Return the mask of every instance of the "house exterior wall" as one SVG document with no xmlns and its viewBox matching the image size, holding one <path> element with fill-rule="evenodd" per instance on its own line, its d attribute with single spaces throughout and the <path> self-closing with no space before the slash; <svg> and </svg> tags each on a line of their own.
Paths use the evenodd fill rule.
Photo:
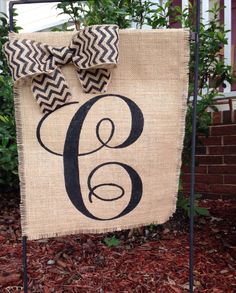
<svg viewBox="0 0 236 293">
<path fill-rule="evenodd" d="M 217 102 L 219 103 L 229 103 L 229 110 L 208 113 L 210 114 L 212 119 L 212 123 L 209 129 L 209 137 L 199 136 L 203 144 L 199 144 L 196 148 L 196 174 L 195 181 L 196 183 L 195 188 L 196 192 L 212 198 L 219 197 L 223 198 L 234 197 L 236 196 L 236 110 L 232 108 L 232 99 L 223 100 Z M 190 187 L 190 168 L 183 165 L 182 169 L 183 173 L 182 177 L 184 193 L 189 195 Z"/>
<path fill-rule="evenodd" d="M 201 137 L 202 144 L 197 146 L 196 151 L 196 160 L 197 164 L 195 181 L 196 183 L 195 188 L 196 192 L 212 198 L 219 197 L 225 198 L 230 197 L 236 197 L 236 93 L 232 92 L 236 90 L 236 82 L 231 87 L 231 93 L 225 93 L 226 98 L 216 100 L 216 105 L 219 111 L 220 112 L 208 112 L 211 116 L 212 122 L 209 131 L 209 137 Z M 231 61 L 236 73 L 236 1 L 231 1 L 232 6 L 231 17 L 231 40 L 232 50 Z M 190 168 L 183 165 L 182 169 L 183 173 L 182 178 L 184 193 L 189 195 L 190 189 Z M 225 12 L 222 8 L 220 16 L 220 22 L 225 23 Z M 218 2 L 223 8 L 226 3 L 227 5 L 229 0 L 218 0 Z M 179 0 L 174 0 L 172 4 L 181 6 L 183 1 Z M 210 9 L 212 4 L 214 1 L 210 1 Z M 179 25 L 174 24 L 173 27 L 179 27 Z"/>
</svg>

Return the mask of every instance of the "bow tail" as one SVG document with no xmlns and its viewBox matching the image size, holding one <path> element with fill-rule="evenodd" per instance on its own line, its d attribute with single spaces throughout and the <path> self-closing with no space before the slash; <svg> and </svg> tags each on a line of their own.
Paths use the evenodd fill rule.
<svg viewBox="0 0 236 293">
<path fill-rule="evenodd" d="M 77 70 L 80 81 L 84 92 L 89 93 L 98 93 L 105 92 L 107 89 L 111 76 L 110 70 L 108 69 L 99 68 L 95 69 L 79 69 Z"/>
<path fill-rule="evenodd" d="M 32 79 L 32 91 L 35 98 L 40 107 L 41 111 L 45 113 L 51 112 L 63 106 L 71 97 L 71 93 L 68 85 L 60 69 L 56 68 L 55 70 L 50 73 L 44 73 L 38 75 Z"/>
</svg>

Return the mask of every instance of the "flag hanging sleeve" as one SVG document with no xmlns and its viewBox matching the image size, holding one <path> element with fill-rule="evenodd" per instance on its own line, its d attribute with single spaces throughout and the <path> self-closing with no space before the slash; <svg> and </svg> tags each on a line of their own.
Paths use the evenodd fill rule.
<svg viewBox="0 0 236 293">
<path fill-rule="evenodd" d="M 188 88 L 189 31 L 184 29 L 148 30 L 119 30 L 115 25 L 102 25 L 85 28 L 76 33 L 66 32 L 11 34 L 10 40 L 4 47 L 15 83 L 15 105 L 19 159 L 19 170 L 21 189 L 21 219 L 23 235 L 33 239 L 80 233 L 99 233 L 142 226 L 153 223 L 160 224 L 168 220 L 175 210 L 178 188 L 184 135 Z"/>
</svg>

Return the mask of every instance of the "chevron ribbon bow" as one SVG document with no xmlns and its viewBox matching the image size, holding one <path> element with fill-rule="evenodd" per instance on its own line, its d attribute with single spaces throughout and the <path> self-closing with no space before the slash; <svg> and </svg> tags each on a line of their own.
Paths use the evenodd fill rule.
<svg viewBox="0 0 236 293">
<path fill-rule="evenodd" d="M 114 25 L 99 25 L 87 27 L 77 32 L 73 37 L 69 46 L 57 48 L 31 40 L 24 39 L 18 40 L 11 40 L 4 45 L 4 50 L 7 57 L 11 72 L 15 82 L 21 79 L 31 77 L 32 83 L 32 92 L 43 113 L 52 112 L 66 103 L 71 98 L 71 93 L 68 85 L 61 71 L 60 67 L 64 65 L 72 62 L 76 67 L 83 91 L 87 93 L 98 93 L 106 91 L 111 77 L 110 68 L 114 67 L 117 63 L 118 57 L 118 27 Z"/>
</svg>

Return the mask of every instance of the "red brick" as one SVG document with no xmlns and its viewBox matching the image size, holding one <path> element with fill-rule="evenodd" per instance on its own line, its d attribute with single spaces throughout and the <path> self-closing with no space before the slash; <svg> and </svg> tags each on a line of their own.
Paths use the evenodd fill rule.
<svg viewBox="0 0 236 293">
<path fill-rule="evenodd" d="M 207 172 L 207 166 L 196 166 L 195 169 L 195 173 L 204 174 L 208 173 Z M 183 172 L 186 173 L 190 173 L 191 171 L 191 167 L 185 166 L 183 166 L 182 169 Z"/>
<path fill-rule="evenodd" d="M 208 184 L 200 183 L 196 183 L 195 186 L 195 191 L 198 192 L 209 192 L 209 185 Z"/>
<path fill-rule="evenodd" d="M 197 166 L 195 169 L 195 173 L 204 174 L 208 173 L 207 172 L 207 166 Z"/>
<path fill-rule="evenodd" d="M 206 147 L 202 147 L 198 146 L 196 148 L 196 154 L 206 154 Z"/>
<path fill-rule="evenodd" d="M 236 133 L 236 124 L 232 125 L 224 125 L 214 126 L 210 126 L 210 132 L 212 136 L 227 135 L 235 135 Z"/>
<path fill-rule="evenodd" d="M 200 183 L 196 183 L 195 186 L 195 192 L 208 192 L 209 190 L 209 186 L 208 184 Z M 189 194 L 190 192 L 190 187 L 191 187 L 190 183 L 184 183 L 183 185 L 183 189 L 185 193 Z"/>
<path fill-rule="evenodd" d="M 227 164 L 235 164 L 236 166 L 236 154 L 235 156 L 231 155 L 233 156 L 224 156 L 224 163 Z"/>
<path fill-rule="evenodd" d="M 205 174 L 207 175 L 196 174 L 195 177 L 195 182 L 196 184 L 201 183 L 210 184 L 214 184 L 212 183 L 218 184 L 222 183 L 223 185 L 223 175 L 211 175 Z M 182 179 L 184 184 L 190 184 L 191 182 L 191 175 L 189 174 L 185 174 L 181 177 Z"/>
<path fill-rule="evenodd" d="M 205 155 L 198 156 L 200 155 L 196 156 L 196 159 L 197 163 L 201 164 L 201 165 L 203 164 L 207 165 L 218 164 L 222 164 L 223 162 L 223 157 L 221 156 L 211 156 L 207 155 L 203 156 Z"/>
<path fill-rule="evenodd" d="M 227 166 L 223 165 L 220 165 L 216 166 L 208 166 L 208 173 L 211 174 L 236 174 L 236 165 Z"/>
<path fill-rule="evenodd" d="M 236 175 L 224 175 L 224 183 L 227 184 L 236 184 Z"/>
<path fill-rule="evenodd" d="M 212 145 L 221 145 L 221 140 L 222 142 L 221 136 L 215 136 L 211 137 L 213 136 L 207 137 L 202 136 L 200 137 L 199 138 L 199 139 L 203 144 L 207 146 Z"/>
<path fill-rule="evenodd" d="M 223 183 L 223 175 L 196 175 L 196 183 L 200 183 L 213 184 L 213 183 L 218 184 Z"/>
<path fill-rule="evenodd" d="M 183 186 L 182 184 L 183 188 L 183 190 L 186 191 L 190 191 L 190 183 L 187 183 L 183 182 Z"/>
<path fill-rule="evenodd" d="M 227 110 L 229 111 L 225 111 L 221 112 L 223 113 L 223 122 L 224 124 L 231 123 L 232 122 L 231 117 L 231 111 Z"/>
<path fill-rule="evenodd" d="M 208 147 L 208 153 L 211 155 L 221 155 L 236 154 L 236 146 L 219 146 L 217 147 Z"/>
<path fill-rule="evenodd" d="M 195 192 L 207 192 L 205 193 L 209 192 L 209 186 L 208 184 L 200 183 L 196 183 L 195 186 Z M 185 182 L 183 185 L 183 189 L 185 194 L 190 194 L 190 187 L 191 187 L 190 183 L 186 184 Z"/>
<path fill-rule="evenodd" d="M 202 186 L 201 184 L 223 184 L 223 175 L 206 175 L 196 174 L 195 177 L 195 182 L 196 184 L 200 184 L 200 186 Z M 183 185 L 188 186 L 190 186 L 191 180 L 191 175 L 189 174 L 185 174 L 181 177 L 183 181 Z"/>
<path fill-rule="evenodd" d="M 212 120 L 213 124 L 221 124 L 222 122 L 221 116 L 222 118 L 221 113 L 220 111 L 218 112 L 213 112 L 213 116 Z"/>
<path fill-rule="evenodd" d="M 213 193 L 226 194 L 226 195 L 230 194 L 231 195 L 235 195 L 236 197 L 236 185 L 216 184 L 212 185 L 210 185 L 209 191 Z"/>
<path fill-rule="evenodd" d="M 231 135 L 233 136 L 224 136 L 223 139 L 223 144 L 226 145 L 236 145 L 236 135 Z"/>
</svg>

